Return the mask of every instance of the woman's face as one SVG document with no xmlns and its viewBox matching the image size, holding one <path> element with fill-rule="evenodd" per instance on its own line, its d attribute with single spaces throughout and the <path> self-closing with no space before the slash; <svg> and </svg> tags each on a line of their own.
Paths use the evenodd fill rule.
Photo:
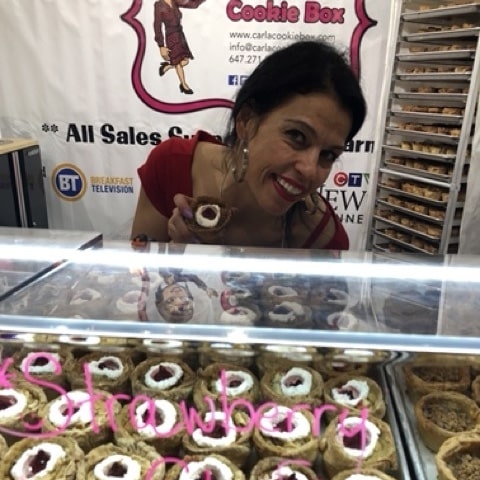
<svg viewBox="0 0 480 480">
<path fill-rule="evenodd" d="M 271 215 L 282 215 L 295 203 L 317 190 L 326 180 L 336 159 L 343 151 L 345 142 L 351 127 L 351 115 L 342 108 L 336 99 L 327 94 L 314 93 L 306 95 L 298 95 L 266 115 L 255 129 L 255 119 L 246 120 L 246 123 L 239 122 L 239 137 L 248 142 L 249 163 L 245 178 L 260 207 Z"/>
<path fill-rule="evenodd" d="M 163 300 L 167 311 L 172 315 L 184 316 L 193 315 L 193 301 L 186 289 L 181 286 L 182 285 L 174 284 L 167 287 L 162 291 Z"/>
</svg>

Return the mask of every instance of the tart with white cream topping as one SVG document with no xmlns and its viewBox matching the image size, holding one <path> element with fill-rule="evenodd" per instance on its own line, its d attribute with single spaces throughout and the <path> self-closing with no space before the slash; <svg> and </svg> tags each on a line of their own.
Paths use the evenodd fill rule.
<svg viewBox="0 0 480 480">
<path fill-rule="evenodd" d="M 397 469 L 397 459 L 395 445 L 390 426 L 381 420 L 373 416 L 366 419 L 356 416 L 349 416 L 342 420 L 338 417 L 332 420 L 327 427 L 323 436 L 320 441 L 320 449 L 323 453 L 324 466 L 327 474 L 332 477 L 343 470 L 357 468 L 360 461 L 363 468 L 375 468 L 388 473 Z"/>
<path fill-rule="evenodd" d="M 252 304 L 253 305 L 241 305 L 229 308 L 223 311 L 220 315 L 219 322 L 221 325 L 225 325 L 250 326 L 254 326 L 260 317 L 260 313 L 259 308 Z"/>
<path fill-rule="evenodd" d="M 175 361 L 165 358 L 164 360 L 158 357 L 152 357 L 140 363 L 134 370 L 131 380 L 132 390 L 135 395 L 142 394 L 146 395 L 152 398 L 165 398 L 174 401 L 179 401 L 188 398 L 192 391 L 195 378 L 195 374 L 187 364 L 179 360 Z"/>
<path fill-rule="evenodd" d="M 359 468 L 347 470 L 339 473 L 332 478 L 332 480 L 395 480 L 394 478 L 381 471 L 377 469 L 371 468 Z"/>
<path fill-rule="evenodd" d="M 84 454 L 80 448 L 73 439 L 59 436 L 46 439 L 35 439 L 25 438 L 13 444 L 2 458 L 0 465 L 0 479 L 5 480 L 59 480 L 86 480 Z"/>
<path fill-rule="evenodd" d="M 237 398 L 241 398 L 246 400 L 255 405 L 260 398 L 260 389 L 258 380 L 249 369 L 237 365 L 226 363 L 213 363 L 207 367 L 198 369 L 197 376 L 193 391 L 193 400 L 198 409 L 203 409 L 207 407 L 204 400 L 205 396 L 211 398 L 218 406 L 222 405 L 222 398 L 230 402 Z"/>
<path fill-rule="evenodd" d="M 263 324 L 269 327 L 292 328 L 311 328 L 313 325 L 311 311 L 309 307 L 300 303 L 291 301 L 283 301 L 279 303 L 270 305 L 264 309 L 263 320 Z"/>
<path fill-rule="evenodd" d="M 325 403 L 336 406 L 339 414 L 343 409 L 347 409 L 352 415 L 359 415 L 362 409 L 368 409 L 369 414 L 382 419 L 385 414 L 386 408 L 381 387 L 372 379 L 365 376 L 354 376 L 347 374 L 329 379 L 325 384 Z M 332 419 L 334 415 L 330 412 L 327 412 L 327 418 Z"/>
<path fill-rule="evenodd" d="M 262 411 L 262 415 L 254 429 L 253 436 L 253 441 L 260 458 L 271 456 L 280 456 L 285 458 L 306 460 L 313 463 L 317 457 L 318 453 L 319 443 L 318 436 L 313 435 L 312 426 L 314 421 L 313 416 L 309 411 L 298 411 L 283 405 L 276 405 L 271 408 Z"/>
<path fill-rule="evenodd" d="M 292 406 L 298 404 L 319 405 L 323 403 L 323 398 L 324 384 L 322 376 L 317 372 L 311 368 L 303 366 L 285 366 L 277 369 L 273 368 L 266 371 L 260 381 L 260 386 L 264 399 L 275 402 L 282 405 Z"/>
<path fill-rule="evenodd" d="M 118 427 L 114 433 L 115 442 L 124 448 L 131 449 L 140 442 L 143 442 L 154 447 L 156 451 L 166 456 L 178 453 L 185 430 L 181 413 L 177 404 L 165 399 L 158 399 L 149 401 L 145 401 L 127 405 L 123 407 L 117 420 Z"/>
<path fill-rule="evenodd" d="M 312 469 L 305 465 L 306 461 L 297 461 L 294 459 L 291 460 L 280 457 L 266 457 L 255 464 L 249 476 L 249 480 L 318 480 L 318 476 Z"/>
<path fill-rule="evenodd" d="M 200 366 L 206 367 L 214 363 L 225 363 L 247 368 L 253 365 L 256 353 L 250 344 L 235 344 L 219 342 L 215 342 L 213 343 L 202 343 L 198 349 Z"/>
<path fill-rule="evenodd" d="M 235 411 L 228 417 L 224 411 L 208 411 L 203 415 L 202 420 L 204 424 L 203 428 L 197 427 L 191 434 L 187 433 L 183 436 L 182 440 L 184 451 L 191 455 L 205 455 L 215 453 L 226 457 L 230 460 L 237 466 L 241 468 L 245 465 L 251 453 L 252 448 L 250 442 L 252 431 L 249 417 L 244 413 L 239 411 Z"/>
<path fill-rule="evenodd" d="M 112 398 L 109 392 L 94 390 L 95 397 L 85 390 L 73 390 L 49 402 L 41 411 L 44 422 L 43 427 L 43 432 L 50 432 L 73 438 L 85 452 L 105 443 L 112 439 L 112 427 L 111 422 L 120 412 L 121 406 L 116 399 Z"/>
<path fill-rule="evenodd" d="M 193 199 L 191 204 L 192 214 L 192 218 L 184 218 L 187 228 L 191 232 L 203 243 L 218 243 L 220 239 L 219 234 L 227 225 L 230 221 L 232 216 L 232 209 L 227 206 L 224 202 L 217 198 L 206 196 L 200 196 Z"/>
<path fill-rule="evenodd" d="M 232 462 L 227 458 L 223 456 L 214 454 L 208 455 L 187 455 L 183 458 L 183 462 L 174 464 L 168 471 L 165 476 L 165 480 L 197 480 L 201 479 L 220 480 L 246 480 L 243 472 Z"/>
</svg>

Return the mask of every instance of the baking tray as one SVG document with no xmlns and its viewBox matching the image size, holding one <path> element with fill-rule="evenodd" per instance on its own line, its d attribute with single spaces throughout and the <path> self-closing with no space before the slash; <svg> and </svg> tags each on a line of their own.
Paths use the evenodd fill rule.
<svg viewBox="0 0 480 480">
<path fill-rule="evenodd" d="M 393 97 L 398 99 L 411 100 L 417 101 L 420 100 L 425 100 L 437 102 L 444 104 L 444 102 L 460 102 L 464 105 L 467 101 L 468 95 L 464 93 L 432 93 L 410 92 L 393 92 Z"/>
<path fill-rule="evenodd" d="M 424 169 L 420 169 L 409 167 L 402 165 L 385 161 L 385 163 L 388 167 L 400 172 L 421 176 L 425 178 L 430 178 L 436 180 L 447 182 L 451 181 L 451 176 L 444 174 L 438 174 L 432 173 Z"/>
<path fill-rule="evenodd" d="M 386 151 L 397 153 L 402 155 L 411 157 L 416 158 L 420 158 L 430 160 L 434 160 L 439 161 L 443 160 L 448 161 L 453 161 L 457 155 L 451 154 L 435 154 L 413 150 L 403 149 L 397 146 L 389 145 L 383 145 L 383 149 Z"/>
<path fill-rule="evenodd" d="M 463 28 L 455 29 L 443 30 L 428 32 L 420 32 L 409 34 L 405 34 L 402 38 L 407 41 L 413 41 L 411 42 L 419 41 L 428 40 L 426 41 L 435 40 L 450 39 L 470 37 L 478 36 L 480 31 L 480 27 L 474 27 L 472 28 Z"/>
<path fill-rule="evenodd" d="M 435 252 L 430 252 L 414 245 L 415 244 L 405 242 L 390 236 L 377 229 L 374 229 L 374 234 L 378 235 L 378 236 L 398 245 L 404 247 L 407 251 L 411 251 L 421 253 L 428 255 L 438 255 L 438 250 Z"/>
<path fill-rule="evenodd" d="M 418 112 L 398 110 L 394 110 L 390 112 L 392 116 L 396 117 L 409 118 L 415 118 L 423 120 L 428 120 L 434 122 L 440 122 L 451 125 L 461 125 L 463 121 L 463 115 L 438 114 L 425 112 Z"/>
<path fill-rule="evenodd" d="M 451 145 L 455 145 L 458 144 L 459 137 L 446 135 L 447 134 L 440 134 L 415 130 L 408 129 L 404 129 L 393 127 L 387 127 L 386 129 L 389 133 L 394 134 L 415 138 L 423 140 L 428 139 L 432 139 L 444 143 Z"/>
<path fill-rule="evenodd" d="M 430 51 L 406 53 L 401 53 L 397 54 L 398 60 L 403 61 L 440 61 L 449 60 L 470 59 L 474 59 L 475 51 L 472 49 L 464 49 L 460 50 L 446 50 Z"/>
<path fill-rule="evenodd" d="M 389 219 L 382 217 L 378 215 L 374 215 L 373 218 L 379 221 L 383 222 L 404 232 L 431 242 L 434 243 L 440 241 L 440 236 L 433 236 L 426 234 L 428 233 L 421 232 L 400 223 L 395 222 Z"/>
<path fill-rule="evenodd" d="M 401 15 L 402 19 L 406 21 L 422 21 L 428 19 L 436 18 L 449 17 L 454 15 L 457 16 L 479 12 L 480 12 L 480 4 L 476 3 L 471 4 L 450 6 L 447 6 L 426 10 L 410 12 L 406 12 Z"/>
<path fill-rule="evenodd" d="M 403 372 L 401 367 L 407 357 L 407 355 L 388 363 L 384 367 L 387 380 L 395 406 L 395 411 L 399 422 L 402 426 L 402 432 L 406 442 L 409 446 L 408 451 L 409 459 L 414 472 L 414 478 L 417 480 L 432 480 L 437 478 L 437 471 L 434 459 L 434 455 L 423 443 L 415 424 L 414 410 L 413 405 L 407 396 Z"/>
<path fill-rule="evenodd" d="M 377 199 L 377 203 L 383 206 L 394 209 L 399 212 L 408 214 L 420 219 L 441 225 L 445 222 L 445 219 L 441 219 L 417 212 L 401 206 L 389 203 L 389 202 L 381 199 Z M 455 225 L 454 223 L 453 226 L 459 225 L 458 221 Z"/>
<path fill-rule="evenodd" d="M 443 82 L 458 81 L 470 81 L 471 73 L 447 72 L 431 72 L 427 73 L 399 73 L 394 76 L 399 80 L 416 81 L 439 81 Z"/>
<path fill-rule="evenodd" d="M 426 203 L 437 206 L 446 206 L 448 202 L 441 201 L 435 200 L 408 192 L 403 191 L 403 190 L 391 187 L 380 183 L 378 186 L 383 189 L 390 192 L 399 194 L 405 197 L 411 198 L 413 199 L 420 200 Z"/>
</svg>

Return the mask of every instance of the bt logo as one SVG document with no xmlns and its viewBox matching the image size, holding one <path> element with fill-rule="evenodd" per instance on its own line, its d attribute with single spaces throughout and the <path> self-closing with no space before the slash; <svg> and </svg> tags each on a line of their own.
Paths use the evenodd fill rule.
<svg viewBox="0 0 480 480">
<path fill-rule="evenodd" d="M 85 194 L 87 183 L 86 178 L 82 171 L 77 167 L 71 164 L 61 164 L 56 167 L 52 173 L 52 185 L 57 195 L 63 199 L 69 201 L 75 201 L 80 199 Z"/>
<path fill-rule="evenodd" d="M 333 177 L 333 181 L 335 185 L 341 187 L 345 186 L 352 187 L 361 187 L 363 183 L 363 179 L 368 185 L 369 174 L 359 173 L 358 172 L 354 173 L 349 173 L 342 171 L 340 171 L 335 173 Z"/>
</svg>

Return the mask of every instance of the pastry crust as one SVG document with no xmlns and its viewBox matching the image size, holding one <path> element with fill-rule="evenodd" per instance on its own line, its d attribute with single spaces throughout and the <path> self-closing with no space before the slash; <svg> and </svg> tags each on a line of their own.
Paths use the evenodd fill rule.
<svg viewBox="0 0 480 480">
<path fill-rule="evenodd" d="M 389 425 L 381 420 L 372 416 L 365 420 L 360 417 L 347 417 L 344 422 L 354 418 L 357 423 L 357 428 L 362 429 L 359 425 L 363 422 L 367 430 L 372 426 L 378 430 L 379 434 L 375 445 L 370 455 L 366 456 L 360 445 L 361 432 L 358 432 L 354 437 L 350 437 L 349 443 L 353 442 L 358 444 L 358 447 L 349 447 L 357 449 L 359 456 L 353 456 L 348 453 L 344 444 L 344 439 L 349 438 L 341 436 L 341 422 L 338 416 L 330 422 L 320 442 L 320 449 L 323 453 L 323 459 L 326 472 L 329 477 L 333 477 L 343 470 L 352 469 L 358 466 L 360 460 L 363 467 L 374 468 L 387 472 L 391 472 L 397 470 L 397 457 L 395 444 L 391 430 Z M 368 441 L 368 433 L 366 436 Z"/>
<path fill-rule="evenodd" d="M 471 476 L 473 472 L 478 473 L 480 466 L 480 434 L 461 434 L 450 438 L 443 443 L 440 448 L 435 457 L 435 462 L 438 474 L 438 480 L 468 480 L 476 476 Z"/>
<path fill-rule="evenodd" d="M 354 475 L 363 475 L 369 480 L 395 480 L 394 478 L 381 471 L 377 469 L 371 468 L 361 468 L 359 469 L 350 469 L 339 473 L 332 478 L 332 480 L 353 480 L 355 479 L 362 480 Z"/>
<path fill-rule="evenodd" d="M 198 239 L 204 243 L 211 244 L 221 242 L 220 233 L 227 225 L 230 221 L 232 216 L 232 209 L 227 206 L 223 201 L 217 198 L 208 196 L 200 196 L 193 199 L 191 206 L 193 217 L 184 219 L 188 230 L 194 234 Z M 200 216 L 213 221 L 213 216 L 217 216 L 215 224 L 211 226 L 201 226 L 196 219 Z M 207 209 L 202 213 L 200 209 Z"/>
<path fill-rule="evenodd" d="M 480 409 L 474 400 L 460 393 L 444 391 L 432 393 L 422 396 L 415 404 L 414 411 L 418 430 L 423 441 L 430 450 L 436 452 L 444 441 L 449 438 L 460 433 L 468 433 L 477 428 L 480 423 Z"/>
<path fill-rule="evenodd" d="M 379 385 L 370 377 L 345 374 L 329 379 L 325 384 L 324 395 L 326 404 L 337 406 L 338 412 L 344 409 L 348 410 L 350 415 L 360 415 L 362 409 L 368 409 L 368 413 L 379 418 L 383 418 L 386 411 L 386 406 L 384 400 L 383 393 Z M 343 397 L 351 399 L 360 398 L 360 400 L 355 406 L 344 401 L 336 400 L 334 392 L 343 393 Z M 362 386 L 366 384 L 367 392 L 359 392 L 358 385 Z M 326 414 L 329 420 L 333 419 L 334 415 L 328 410 Z"/>
<path fill-rule="evenodd" d="M 304 476 L 308 480 L 318 480 L 317 474 L 310 468 L 294 460 L 290 461 L 282 457 L 274 456 L 276 457 L 267 457 L 257 462 L 253 467 L 248 480 L 272 480 L 273 478 L 292 479 L 297 479 L 299 474 Z"/>
</svg>

